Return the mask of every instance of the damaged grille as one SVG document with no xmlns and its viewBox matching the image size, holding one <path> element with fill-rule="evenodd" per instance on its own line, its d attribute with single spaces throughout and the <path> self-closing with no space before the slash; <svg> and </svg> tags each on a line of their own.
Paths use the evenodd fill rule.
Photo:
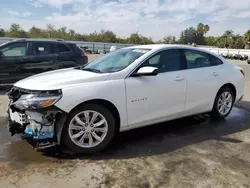
<svg viewBox="0 0 250 188">
<path fill-rule="evenodd" d="M 10 89 L 11 90 L 7 92 L 7 94 L 10 100 L 13 102 L 17 101 L 23 94 L 29 94 L 29 92 L 27 89 L 26 91 L 23 89 L 17 87 L 13 87 Z"/>
</svg>

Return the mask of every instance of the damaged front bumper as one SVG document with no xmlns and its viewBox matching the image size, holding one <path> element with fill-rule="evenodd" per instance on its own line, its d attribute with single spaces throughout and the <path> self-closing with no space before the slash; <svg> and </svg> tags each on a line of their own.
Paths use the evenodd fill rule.
<svg viewBox="0 0 250 188">
<path fill-rule="evenodd" d="M 8 112 L 9 116 L 9 123 L 8 128 L 12 136 L 15 134 L 24 134 L 23 138 L 28 139 L 36 140 L 37 143 L 36 148 L 38 149 L 42 149 L 53 146 L 59 144 L 60 146 L 62 129 L 67 116 L 67 114 L 53 105 L 47 107 L 34 109 L 27 107 L 23 107 L 23 105 L 20 105 L 20 100 L 23 100 L 22 96 L 27 95 L 34 95 L 30 93 L 34 92 L 25 90 L 25 92 L 16 87 L 15 89 L 8 93 L 10 101 Z"/>
</svg>

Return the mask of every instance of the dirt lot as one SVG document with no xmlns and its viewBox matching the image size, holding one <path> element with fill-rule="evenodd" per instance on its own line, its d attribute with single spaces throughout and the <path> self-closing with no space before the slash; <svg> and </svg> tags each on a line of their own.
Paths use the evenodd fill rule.
<svg viewBox="0 0 250 188">
<path fill-rule="evenodd" d="M 84 188 L 91 187 L 112 187 L 116 188 L 139 187 L 143 188 L 158 187 L 182 187 L 186 188 L 190 187 L 220 187 L 245 188 L 250 187 L 250 113 L 250 80 L 250 66 L 243 62 L 233 62 L 243 67 L 247 74 L 246 93 L 244 99 L 238 106 L 234 108 L 231 114 L 226 120 L 219 122 L 212 122 L 205 116 L 197 116 L 169 122 L 126 132 L 120 134 L 113 145 L 105 152 L 97 156 L 77 156 L 69 154 L 65 154 L 61 149 L 57 148 L 51 149 L 42 153 L 34 151 L 30 144 L 21 140 L 19 136 L 10 137 L 5 128 L 7 121 L 6 117 L 0 118 L 0 187 L 6 187 L 10 188 L 21 187 L 30 188 L 61 187 L 80 187 Z M 6 98 L 2 96 L 2 107 L 5 111 Z M 4 110 L 1 114 L 4 116 Z"/>
</svg>

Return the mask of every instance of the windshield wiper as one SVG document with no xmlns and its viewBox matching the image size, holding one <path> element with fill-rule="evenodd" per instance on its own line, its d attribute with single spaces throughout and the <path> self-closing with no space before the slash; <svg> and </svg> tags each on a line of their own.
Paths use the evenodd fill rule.
<svg viewBox="0 0 250 188">
<path fill-rule="evenodd" d="M 81 68 L 81 70 L 83 70 L 97 73 L 102 73 L 100 70 L 91 68 Z"/>
</svg>

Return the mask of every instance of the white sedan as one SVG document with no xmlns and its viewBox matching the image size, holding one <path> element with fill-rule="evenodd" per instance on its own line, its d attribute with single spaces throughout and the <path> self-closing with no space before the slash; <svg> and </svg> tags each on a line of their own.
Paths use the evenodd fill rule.
<svg viewBox="0 0 250 188">
<path fill-rule="evenodd" d="M 37 141 L 39 148 L 49 147 L 56 144 L 63 145 L 76 152 L 86 154 L 100 151 L 107 147 L 118 132 L 141 127 L 188 116 L 204 113 L 209 113 L 214 120 L 227 117 L 231 111 L 233 105 L 243 97 L 244 89 L 244 72 L 240 68 L 229 63 L 224 58 L 209 52 L 192 47 L 177 45 L 143 45 L 124 48 L 111 53 L 93 61 L 85 66 L 60 70 L 39 74 L 17 82 L 9 93 L 10 101 L 9 113 L 10 119 L 9 129 L 13 133 L 25 133 Z"/>
</svg>

